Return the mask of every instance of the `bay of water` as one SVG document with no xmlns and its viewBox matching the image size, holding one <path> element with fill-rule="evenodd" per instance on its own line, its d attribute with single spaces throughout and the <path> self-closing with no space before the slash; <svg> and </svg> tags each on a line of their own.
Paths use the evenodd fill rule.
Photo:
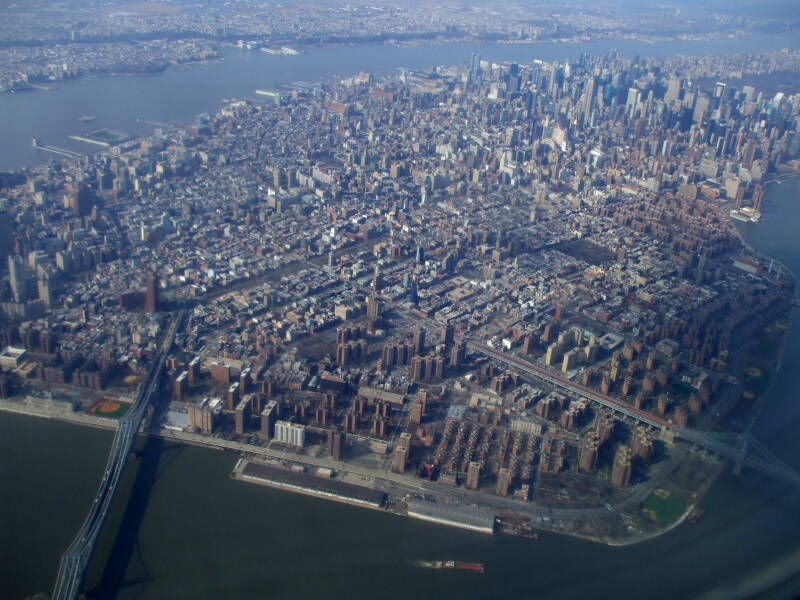
<svg viewBox="0 0 800 600">
<path fill-rule="evenodd" d="M 43 143 L 82 152 L 98 150 L 96 146 L 73 140 L 68 136 L 104 127 L 139 135 L 150 133 L 153 127 L 138 120 L 168 123 L 187 123 L 198 114 L 219 110 L 222 99 L 254 97 L 254 90 L 300 80 L 312 82 L 335 76 L 350 76 L 362 70 L 378 74 L 390 73 L 401 67 L 416 69 L 466 62 L 473 51 L 490 60 L 529 63 L 532 59 L 559 60 L 578 57 L 582 53 L 599 55 L 616 48 L 624 56 L 651 56 L 729 54 L 741 51 L 764 51 L 798 47 L 800 40 L 790 34 L 769 34 L 737 39 L 648 43 L 629 40 L 602 40 L 597 42 L 524 44 L 425 44 L 409 46 L 371 45 L 309 48 L 307 54 L 296 56 L 277 56 L 226 48 L 220 61 L 189 66 L 156 74 L 118 75 L 57 83 L 54 90 L 0 95 L 0 169 L 9 170 L 53 160 L 57 155 L 31 148 L 32 137 L 40 137 Z M 81 115 L 95 115 L 97 120 L 87 123 L 77 121 Z"/>
</svg>

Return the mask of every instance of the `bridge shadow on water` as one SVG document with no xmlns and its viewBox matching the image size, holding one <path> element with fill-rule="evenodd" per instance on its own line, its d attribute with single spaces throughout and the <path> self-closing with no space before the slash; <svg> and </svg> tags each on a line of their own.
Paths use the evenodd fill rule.
<svg viewBox="0 0 800 600">
<path fill-rule="evenodd" d="M 156 437 L 147 437 L 141 450 L 135 452 L 139 462 L 139 466 L 125 509 L 101 576 L 95 587 L 87 592 L 88 600 L 118 598 L 122 591 L 128 588 L 137 588 L 125 592 L 125 598 L 137 598 L 145 593 L 150 583 L 154 580 L 146 561 L 146 555 L 141 543 L 141 528 L 148 506 L 153 488 L 170 464 L 179 456 L 182 446 L 166 443 L 163 439 Z M 125 575 L 135 553 L 142 576 L 126 580 Z"/>
</svg>

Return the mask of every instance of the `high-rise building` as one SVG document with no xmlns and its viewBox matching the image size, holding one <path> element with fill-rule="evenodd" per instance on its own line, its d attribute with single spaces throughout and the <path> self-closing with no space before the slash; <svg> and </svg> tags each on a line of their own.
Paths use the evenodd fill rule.
<svg viewBox="0 0 800 600">
<path fill-rule="evenodd" d="M 148 271 L 146 278 L 146 311 L 153 313 L 159 311 L 159 280 L 157 275 L 153 271 Z"/>
<path fill-rule="evenodd" d="M 642 464 L 647 465 L 651 462 L 653 454 L 653 440 L 644 427 L 637 427 L 632 436 L 631 451 L 633 460 L 639 460 Z"/>
<path fill-rule="evenodd" d="M 190 426 L 201 433 L 209 436 L 213 430 L 216 411 L 219 407 L 219 399 L 213 400 L 209 398 L 205 398 L 198 404 L 193 404 L 189 406 L 188 414 Z"/>
<path fill-rule="evenodd" d="M 414 333 L 413 344 L 414 354 L 421 357 L 424 353 L 425 345 L 425 330 L 419 326 Z"/>
<path fill-rule="evenodd" d="M 345 415 L 345 428 L 348 433 L 355 433 L 358 429 L 360 421 L 359 416 L 357 412 L 350 410 Z"/>
<path fill-rule="evenodd" d="M 411 435 L 405 432 L 400 435 L 399 441 L 393 452 L 391 470 L 396 473 L 403 473 L 406 471 L 410 449 Z"/>
<path fill-rule="evenodd" d="M 332 430 L 328 430 L 328 452 L 330 457 L 335 460 L 341 460 L 342 456 L 343 440 L 343 435 L 340 431 Z"/>
<path fill-rule="evenodd" d="M 530 354 L 533 348 L 533 339 L 531 335 L 527 335 L 524 339 L 522 351 L 526 355 Z"/>
<path fill-rule="evenodd" d="M 454 343 L 455 337 L 455 326 L 451 324 L 447 324 L 443 332 L 443 338 L 442 343 L 447 347 Z"/>
<path fill-rule="evenodd" d="M 37 280 L 37 297 L 45 306 L 50 307 L 53 302 L 53 292 L 49 278 L 42 278 Z"/>
<path fill-rule="evenodd" d="M 562 362 L 562 372 L 568 372 L 574 368 L 578 351 L 577 349 L 571 349 L 564 354 Z"/>
<path fill-rule="evenodd" d="M 386 434 L 386 427 L 387 419 L 383 418 L 384 417 L 375 416 L 372 421 L 372 425 L 371 432 L 373 436 L 380 437 L 384 437 Z"/>
<path fill-rule="evenodd" d="M 621 390 L 622 396 L 628 396 L 633 388 L 633 379 L 630 375 L 625 377 Z"/>
<path fill-rule="evenodd" d="M 696 124 L 701 125 L 707 115 L 710 103 L 709 97 L 704 94 L 697 96 L 692 116 L 692 121 Z"/>
<path fill-rule="evenodd" d="M 625 446 L 621 446 L 617 451 L 614 460 L 611 478 L 612 485 L 619 488 L 625 487 L 629 484 L 632 470 L 631 459 L 631 449 Z"/>
<path fill-rule="evenodd" d="M 269 440 L 274 437 L 274 428 L 278 415 L 278 407 L 277 402 L 273 400 L 268 402 L 262 411 L 260 416 L 261 420 L 260 425 L 261 426 L 260 433 L 262 439 Z"/>
<path fill-rule="evenodd" d="M 418 401 L 411 404 L 410 417 L 410 422 L 416 424 L 420 424 L 422 420 L 423 412 L 422 404 Z"/>
<path fill-rule="evenodd" d="M 273 186 L 276 188 L 280 187 L 284 183 L 284 179 L 282 171 L 280 167 L 273 167 Z"/>
<path fill-rule="evenodd" d="M 763 186 L 760 184 L 756 184 L 753 194 L 753 207 L 755 211 L 760 211 L 763 199 L 764 193 Z"/>
<path fill-rule="evenodd" d="M 257 393 L 250 393 L 249 396 L 251 402 L 251 406 L 250 410 L 251 416 L 255 416 L 260 417 L 260 415 L 264 405 L 264 398 L 263 394 Z"/>
<path fill-rule="evenodd" d="M 226 397 L 225 408 L 226 410 L 231 411 L 235 410 L 240 398 L 239 389 L 239 382 L 234 382 L 229 386 Z"/>
<path fill-rule="evenodd" d="M 23 261 L 14 256 L 9 256 L 8 262 L 9 266 L 10 282 L 15 302 L 22 303 L 28 301 L 27 286 L 27 280 Z"/>
<path fill-rule="evenodd" d="M 681 81 L 676 78 L 670 78 L 666 92 L 663 100 L 667 103 L 673 102 L 679 98 L 681 86 Z"/>
<path fill-rule="evenodd" d="M 612 437 L 614 429 L 614 422 L 613 417 L 606 413 L 602 413 L 597 416 L 595 424 L 595 430 L 598 436 L 599 444 L 603 444 Z"/>
<path fill-rule="evenodd" d="M 424 415 L 427 407 L 428 399 L 428 394 L 427 390 L 423 389 L 419 389 L 417 393 L 417 400 L 422 406 L 422 411 Z"/>
<path fill-rule="evenodd" d="M 444 357 L 438 356 L 429 361 L 429 365 L 432 361 L 433 365 L 433 373 L 432 377 L 436 380 L 440 380 L 443 378 L 444 368 Z M 429 366 L 429 373 L 431 368 Z M 431 377 L 430 373 L 429 376 L 429 379 Z"/>
<path fill-rule="evenodd" d="M 224 363 L 214 362 L 211 366 L 211 375 L 213 380 L 218 383 L 224 385 L 228 385 L 230 382 L 231 366 Z"/>
<path fill-rule="evenodd" d="M 245 394 L 249 392 L 251 377 L 250 378 L 251 370 L 248 366 L 241 371 L 239 380 L 240 388 L 240 394 Z"/>
<path fill-rule="evenodd" d="M 410 368 L 412 379 L 416 381 L 420 381 L 424 379 L 425 373 L 425 361 L 421 357 L 415 356 L 411 362 L 411 368 Z"/>
<path fill-rule="evenodd" d="M 89 187 L 81 187 L 70 199 L 70 206 L 74 216 L 82 218 L 90 215 L 96 199 L 95 195 Z"/>
<path fill-rule="evenodd" d="M 174 394 L 175 398 L 179 401 L 183 399 L 184 395 L 188 388 L 188 371 L 182 371 L 175 380 L 174 385 Z"/>
<path fill-rule="evenodd" d="M 467 489 L 474 490 L 478 490 L 479 486 L 481 466 L 480 463 L 481 462 L 473 461 L 469 463 L 467 474 L 467 478 L 466 485 Z"/>
<path fill-rule="evenodd" d="M 320 426 L 327 426 L 329 422 L 330 412 L 323 406 L 319 406 L 315 411 L 315 423 Z"/>
<path fill-rule="evenodd" d="M 377 321 L 381 318 L 383 309 L 383 303 L 378 299 L 372 296 L 368 296 L 366 300 L 366 307 L 367 317 L 369 321 Z"/>
<path fill-rule="evenodd" d="M 588 472 L 592 472 L 596 467 L 598 455 L 599 443 L 599 439 L 596 433 L 590 432 L 584 439 L 582 443 L 579 459 L 579 467 L 581 471 Z"/>
<path fill-rule="evenodd" d="M 510 469 L 506 468 L 500 468 L 497 477 L 496 494 L 503 497 L 508 496 L 510 484 L 511 484 L 512 476 Z"/>
<path fill-rule="evenodd" d="M 558 343 L 553 343 L 548 346 L 545 356 L 545 364 L 548 366 L 552 366 L 555 362 L 557 358 L 558 352 Z"/>
<path fill-rule="evenodd" d="M 398 445 L 394 450 L 392 457 L 391 471 L 395 473 L 405 473 L 407 465 L 408 455 L 409 451 L 407 447 L 401 446 Z"/>
<path fill-rule="evenodd" d="M 383 347 L 382 352 L 382 360 L 384 368 L 391 368 L 397 364 L 397 346 L 388 344 Z"/>
<path fill-rule="evenodd" d="M 636 88 L 629 88 L 626 101 L 625 107 L 626 113 L 630 116 L 632 116 L 641 96 L 640 91 Z"/>
<path fill-rule="evenodd" d="M 297 447 L 303 447 L 305 442 L 305 426 L 300 424 L 280 420 L 275 422 L 275 441 L 285 444 Z"/>
<path fill-rule="evenodd" d="M 14 215 L 10 211 L 0 210 L 0 259 L 4 259 L 11 254 L 13 247 L 13 229 Z"/>
<path fill-rule="evenodd" d="M 246 396 L 237 404 L 234 415 L 235 427 L 235 432 L 238 434 L 243 434 L 247 429 L 250 418 L 251 400 L 250 396 Z"/>
<path fill-rule="evenodd" d="M 466 356 L 465 348 L 463 344 L 457 344 L 451 348 L 449 362 L 449 366 L 456 368 L 463 364 L 465 360 L 465 354 Z"/>
<path fill-rule="evenodd" d="M 197 385 L 200 377 L 200 371 L 201 361 L 199 356 L 195 356 L 188 364 L 188 385 L 191 387 Z"/>
<path fill-rule="evenodd" d="M 347 365 L 350 359 L 351 351 L 351 347 L 349 343 L 344 344 L 339 344 L 336 349 L 336 355 L 337 363 L 341 366 Z"/>
</svg>

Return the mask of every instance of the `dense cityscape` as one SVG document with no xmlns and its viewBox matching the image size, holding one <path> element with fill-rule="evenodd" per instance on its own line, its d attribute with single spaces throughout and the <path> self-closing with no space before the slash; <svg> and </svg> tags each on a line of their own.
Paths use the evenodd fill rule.
<svg viewBox="0 0 800 600">
<path fill-rule="evenodd" d="M 100 128 L 79 138 L 103 149 L 83 155 L 31 140 L 52 161 L 4 174 L 0 182 L 0 409 L 117 429 L 111 458 L 86 526 L 102 523 L 137 433 L 239 453 L 233 478 L 482 533 L 503 533 L 534 539 L 545 530 L 614 545 L 638 544 L 702 516 L 701 500 L 728 462 L 753 466 L 792 483 L 798 476 L 788 468 L 745 458 L 745 446 L 720 441 L 747 438 L 781 359 L 780 350 L 795 296 L 793 277 L 784 265 L 747 244 L 733 222 L 759 223 L 767 184 L 796 177 L 800 166 L 800 93 L 780 77 L 800 70 L 798 50 L 717 56 L 630 59 L 614 51 L 567 61 L 495 62 L 474 53 L 463 63 L 382 76 L 362 71 L 337 81 L 295 83 L 254 91 L 182 126 L 161 125 L 148 137 Z M 206 11 L 192 19 L 177 6 L 140 4 L 127 13 L 57 16 L 58 26 L 25 29 L 25 16 L 2 27 L 2 84 L 9 86 L 115 70 L 214 59 L 222 42 L 270 48 L 321 37 L 428 35 L 503 37 L 649 34 L 650 15 L 567 17 L 554 5 L 541 22 L 519 29 L 521 7 L 511 6 L 487 27 L 483 8 L 467 14 L 440 7 L 418 23 L 401 7 L 322 8 L 299 20 L 291 5 L 259 18 L 263 5 Z M 98 533 L 85 529 L 63 559 L 55 597 L 74 597 Z M 660 23 L 662 35 L 709 34 L 700 17 L 690 29 L 674 10 L 675 25 Z M 731 18 L 716 32 L 771 24 Z"/>
<path fill-rule="evenodd" d="M 52 3 L 46 0 L 22 3 L 0 2 L 0 91 L 19 91 L 46 87 L 63 79 L 110 73 L 154 72 L 186 63 L 216 58 L 222 46 L 234 44 L 247 49 L 271 51 L 295 44 L 324 46 L 382 42 L 401 44 L 430 42 L 487 41 L 530 44 L 570 40 L 627 39 L 644 40 L 737 38 L 754 33 L 790 32 L 800 27 L 800 21 L 791 9 L 755 14 L 732 7 L 722 11 L 692 3 L 651 7 L 640 3 L 601 2 L 588 10 L 584 7 L 569 7 L 560 2 L 508 2 L 499 7 L 491 3 L 444 4 L 428 1 L 399 4 L 372 2 L 365 4 L 322 3 L 312 6 L 296 2 L 269 3 L 252 0 L 220 4 L 211 1 L 194 3 L 118 2 Z"/>
</svg>

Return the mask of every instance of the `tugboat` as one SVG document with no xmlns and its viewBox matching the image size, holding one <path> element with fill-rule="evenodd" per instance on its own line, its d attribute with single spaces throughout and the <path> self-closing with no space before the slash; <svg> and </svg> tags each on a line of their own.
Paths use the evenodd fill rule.
<svg viewBox="0 0 800 600">
<path fill-rule="evenodd" d="M 484 571 L 484 565 L 481 563 L 475 563 L 459 562 L 451 560 L 446 561 L 419 561 L 418 566 L 426 568 L 441 569 L 447 569 L 469 571 L 483 573 Z"/>
</svg>

